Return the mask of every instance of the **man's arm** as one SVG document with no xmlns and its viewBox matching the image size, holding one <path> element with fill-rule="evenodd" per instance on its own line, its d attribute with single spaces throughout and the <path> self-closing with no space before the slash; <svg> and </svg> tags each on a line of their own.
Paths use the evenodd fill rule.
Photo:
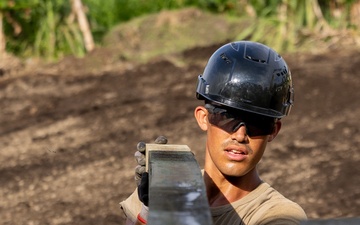
<svg viewBox="0 0 360 225">
<path fill-rule="evenodd" d="M 127 217 L 125 225 L 135 225 L 135 223 L 128 218 Z"/>
<path fill-rule="evenodd" d="M 125 225 L 131 225 L 146 224 L 147 215 L 148 213 L 148 209 L 146 206 L 148 203 L 148 177 L 146 172 L 145 174 L 146 168 L 146 144 L 143 142 L 139 142 L 137 145 L 137 150 L 135 153 L 135 158 L 138 165 L 135 168 L 135 179 L 138 187 L 127 199 L 120 203 L 122 209 L 127 218 Z M 155 140 L 155 144 L 166 144 L 168 139 L 164 136 L 160 136 Z"/>
</svg>

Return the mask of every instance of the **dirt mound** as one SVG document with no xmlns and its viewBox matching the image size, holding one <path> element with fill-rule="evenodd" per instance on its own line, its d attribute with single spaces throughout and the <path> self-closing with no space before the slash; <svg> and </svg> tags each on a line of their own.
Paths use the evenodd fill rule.
<svg viewBox="0 0 360 225">
<path fill-rule="evenodd" d="M 234 40 L 240 31 L 244 29 L 250 22 L 244 19 L 231 19 L 224 15 L 216 15 L 205 12 L 195 8 L 187 8 L 182 10 L 164 11 L 157 14 L 149 15 L 137 18 L 127 23 L 121 24 L 114 28 L 104 39 L 105 46 L 111 46 L 111 48 L 121 50 L 117 53 L 121 59 L 132 60 L 144 62 L 151 58 L 171 53 L 177 53 L 197 47 L 203 47 L 215 43 L 223 43 L 230 40 Z"/>
</svg>

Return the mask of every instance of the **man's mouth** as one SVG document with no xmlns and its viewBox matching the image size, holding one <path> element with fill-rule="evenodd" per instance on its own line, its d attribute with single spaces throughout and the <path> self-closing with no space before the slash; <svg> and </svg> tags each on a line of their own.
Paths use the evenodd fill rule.
<svg viewBox="0 0 360 225">
<path fill-rule="evenodd" d="M 225 150 L 228 152 L 234 154 L 238 154 L 245 155 L 247 154 L 243 151 L 232 149 L 230 150 Z"/>
<path fill-rule="evenodd" d="M 233 161 L 237 161 L 240 162 L 244 160 L 248 157 L 247 151 L 245 150 L 236 149 L 228 148 L 229 149 L 225 149 L 226 155 L 227 156 L 229 160 Z"/>
</svg>

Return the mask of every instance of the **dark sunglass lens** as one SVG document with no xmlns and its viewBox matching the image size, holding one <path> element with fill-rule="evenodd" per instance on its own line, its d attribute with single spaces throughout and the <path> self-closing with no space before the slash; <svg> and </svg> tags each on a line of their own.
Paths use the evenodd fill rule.
<svg viewBox="0 0 360 225">
<path fill-rule="evenodd" d="M 274 129 L 274 125 L 275 121 L 273 118 L 262 116 L 252 115 L 248 117 L 247 116 L 246 123 L 249 135 L 250 136 L 259 136 L 268 135 L 272 133 Z"/>
<path fill-rule="evenodd" d="M 272 133 L 274 128 L 274 124 L 273 123 L 271 124 L 264 124 L 260 125 L 246 124 L 248 134 L 250 137 L 259 136 L 268 135 Z"/>
<path fill-rule="evenodd" d="M 235 132 L 244 124 L 247 130 L 247 133 L 250 137 L 267 135 L 272 133 L 274 128 L 274 119 L 269 117 L 261 116 L 257 116 L 251 113 L 247 113 L 242 111 L 236 110 L 231 110 L 213 106 L 209 104 L 207 107 L 209 111 L 209 122 L 214 125 L 222 129 L 227 132 L 231 133 Z"/>
<path fill-rule="evenodd" d="M 235 127 L 238 126 L 239 122 L 233 118 L 228 118 L 227 115 L 223 114 L 215 113 L 209 115 L 209 122 L 214 125 L 222 129 L 227 132 L 231 133 L 234 132 Z"/>
</svg>

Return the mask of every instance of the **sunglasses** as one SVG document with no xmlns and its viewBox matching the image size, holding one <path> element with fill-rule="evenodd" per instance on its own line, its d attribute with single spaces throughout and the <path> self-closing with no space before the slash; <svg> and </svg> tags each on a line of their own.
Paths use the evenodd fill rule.
<svg viewBox="0 0 360 225">
<path fill-rule="evenodd" d="M 245 126 L 247 134 L 250 137 L 269 135 L 274 131 L 275 119 L 270 117 L 258 115 L 253 113 L 222 107 L 211 104 L 205 104 L 205 108 L 207 109 L 209 113 L 208 118 L 210 123 L 229 133 L 233 133 L 237 131 L 241 126 Z"/>
</svg>

